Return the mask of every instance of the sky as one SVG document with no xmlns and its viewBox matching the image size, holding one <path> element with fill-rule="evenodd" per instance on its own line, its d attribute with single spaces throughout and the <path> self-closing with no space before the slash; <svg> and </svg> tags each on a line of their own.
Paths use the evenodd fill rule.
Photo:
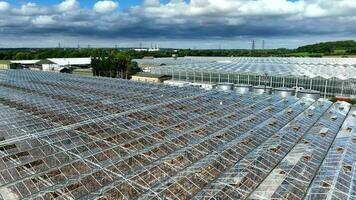
<svg viewBox="0 0 356 200">
<path fill-rule="evenodd" d="M 245 48 L 251 48 L 252 40 L 255 40 L 256 48 L 262 48 L 262 40 L 265 44 L 265 48 L 295 48 L 302 45 L 326 41 L 356 39 L 356 0 L 0 0 L 0 48 L 37 47 L 56 47 L 59 43 L 64 47 L 82 47 L 90 45 L 92 47 L 144 47 L 157 46 L 165 48 L 191 48 L 195 49 L 220 48 L 228 49 Z"/>
</svg>

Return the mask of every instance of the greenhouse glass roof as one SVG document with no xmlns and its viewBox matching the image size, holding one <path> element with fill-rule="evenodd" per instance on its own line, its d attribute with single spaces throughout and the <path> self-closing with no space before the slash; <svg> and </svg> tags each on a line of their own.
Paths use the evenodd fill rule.
<svg viewBox="0 0 356 200">
<path fill-rule="evenodd" d="M 266 199 L 275 198 L 298 199 L 319 197 L 356 199 L 356 192 L 353 182 L 355 178 L 356 107 L 341 102 L 333 103 L 323 100 L 299 99 L 295 97 L 282 98 L 277 96 L 250 94 L 244 95 L 214 91 L 206 91 L 195 88 L 182 88 L 108 78 L 84 77 L 63 74 L 27 71 L 27 70 L 0 71 L 0 199 L 187 199 Z"/>
<path fill-rule="evenodd" d="M 179 70 L 183 71 L 218 72 L 225 73 L 223 72 L 235 73 L 264 74 L 280 76 L 304 76 L 312 78 L 317 77 L 322 77 L 327 79 L 332 78 L 344 79 L 356 78 L 356 58 L 289 58 L 267 57 L 189 57 L 183 57 L 176 60 L 172 58 L 140 59 L 142 60 L 135 60 L 142 64 L 144 63 L 156 66 L 157 67 L 152 69 L 154 73 L 159 73 L 160 69 L 174 68 L 175 71 Z"/>
</svg>

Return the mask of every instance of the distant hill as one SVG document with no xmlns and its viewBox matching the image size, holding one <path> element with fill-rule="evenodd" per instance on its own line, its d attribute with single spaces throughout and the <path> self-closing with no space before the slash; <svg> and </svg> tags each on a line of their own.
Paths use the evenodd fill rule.
<svg viewBox="0 0 356 200">
<path fill-rule="evenodd" d="M 300 47 L 296 49 L 296 52 L 301 52 L 320 53 L 334 55 L 351 54 L 355 54 L 356 52 L 356 41 L 352 40 L 347 40 L 345 41 L 325 42 L 321 43 L 303 46 Z"/>
</svg>

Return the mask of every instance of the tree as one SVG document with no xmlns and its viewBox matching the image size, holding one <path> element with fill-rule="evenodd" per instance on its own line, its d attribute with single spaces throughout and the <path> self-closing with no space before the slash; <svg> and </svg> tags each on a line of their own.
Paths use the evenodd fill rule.
<svg viewBox="0 0 356 200">
<path fill-rule="evenodd" d="M 24 52 L 18 52 L 17 54 L 16 52 L 15 59 L 18 60 L 24 60 L 29 59 L 28 53 Z"/>
<path fill-rule="evenodd" d="M 92 57 L 92 63 L 93 75 L 96 76 L 102 76 L 115 78 L 128 78 L 132 75 L 140 71 L 141 71 L 136 62 L 131 62 L 131 59 L 129 55 L 122 53 L 114 56 L 111 52 L 110 55 L 103 55 Z"/>
</svg>

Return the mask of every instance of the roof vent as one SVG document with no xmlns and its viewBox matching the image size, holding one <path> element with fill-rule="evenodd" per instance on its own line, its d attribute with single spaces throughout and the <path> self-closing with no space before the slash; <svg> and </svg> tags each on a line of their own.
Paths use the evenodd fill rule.
<svg viewBox="0 0 356 200">
<path fill-rule="evenodd" d="M 270 149 L 272 152 L 277 153 L 281 148 L 281 146 L 279 145 L 271 148 Z"/>
<path fill-rule="evenodd" d="M 250 115 L 252 116 L 248 116 L 250 117 L 246 120 L 252 122 L 256 120 L 256 116 L 254 115 Z"/>
<path fill-rule="evenodd" d="M 319 131 L 319 135 L 320 133 L 323 137 L 326 136 L 327 132 L 328 134 L 329 129 L 327 128 L 323 128 Z"/>
<path fill-rule="evenodd" d="M 267 110 L 267 111 L 271 112 L 275 109 L 273 107 L 269 107 Z"/>
<path fill-rule="evenodd" d="M 329 181 L 321 181 L 320 184 L 322 187 L 331 187 L 331 185 Z"/>
<path fill-rule="evenodd" d="M 252 139 L 248 138 L 250 139 L 246 139 L 241 142 L 241 143 L 245 145 L 249 145 L 252 141 Z"/>
<path fill-rule="evenodd" d="M 310 155 L 307 155 L 303 156 L 303 159 L 306 161 L 310 161 L 312 158 L 312 156 Z"/>
<path fill-rule="evenodd" d="M 293 109 L 291 108 L 290 108 L 286 111 L 290 114 L 293 113 Z"/>
<path fill-rule="evenodd" d="M 277 124 L 277 119 L 276 118 L 272 118 L 270 121 L 269 125 L 273 125 Z"/>
<path fill-rule="evenodd" d="M 333 120 L 335 120 L 339 117 L 336 115 L 332 115 L 331 118 Z"/>
<path fill-rule="evenodd" d="M 344 165 L 343 168 L 344 172 L 347 173 L 351 172 L 352 170 L 352 166 L 350 165 Z"/>
<path fill-rule="evenodd" d="M 286 200 L 291 198 L 291 194 L 288 192 L 283 196 L 283 200 L 284 198 Z"/>
<path fill-rule="evenodd" d="M 336 151 L 339 153 L 343 153 L 344 152 L 344 148 L 340 147 L 338 147 Z"/>
<path fill-rule="evenodd" d="M 299 131 L 300 130 L 300 126 L 296 126 L 294 127 L 293 128 L 294 131 Z"/>
</svg>

